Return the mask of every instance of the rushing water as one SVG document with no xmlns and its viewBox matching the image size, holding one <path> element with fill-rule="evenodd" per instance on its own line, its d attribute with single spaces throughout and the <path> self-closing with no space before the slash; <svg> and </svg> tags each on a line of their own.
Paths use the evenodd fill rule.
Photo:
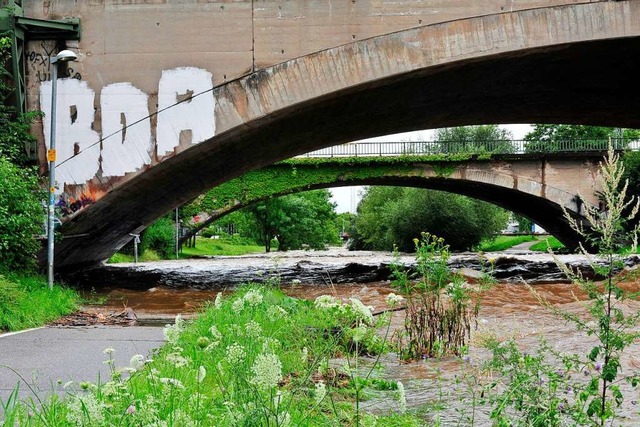
<svg viewBox="0 0 640 427">
<path fill-rule="evenodd" d="M 484 293 L 478 320 L 478 329 L 473 332 L 470 348 L 470 355 L 475 364 L 462 363 L 457 357 L 446 357 L 440 360 L 424 360 L 407 364 L 401 363 L 392 355 L 385 356 L 382 360 L 385 367 L 384 376 L 390 379 L 401 380 L 406 388 L 409 408 L 432 404 L 434 408 L 439 408 L 438 402 L 447 402 L 443 409 L 429 411 L 439 416 L 445 425 L 470 425 L 469 417 L 472 412 L 472 392 L 480 389 L 471 382 L 479 362 L 488 357 L 488 351 L 481 346 L 482 339 L 493 337 L 503 340 L 513 337 L 517 340 L 523 351 L 535 353 L 542 338 L 559 351 L 584 355 L 589 352 L 594 343 L 593 339 L 587 337 L 543 307 L 529 289 L 521 284 L 501 283 Z M 178 289 L 159 286 L 145 290 L 118 288 L 104 288 L 90 295 L 103 300 L 99 310 L 121 311 L 124 306 L 132 307 L 141 318 L 158 317 L 169 315 L 194 313 L 208 301 L 212 300 L 218 292 L 232 292 L 225 289 L 206 290 Z M 386 309 L 385 298 L 393 290 L 387 281 L 365 284 L 341 284 L 333 286 L 282 286 L 283 291 L 294 297 L 313 299 L 322 294 L 330 294 L 343 299 L 355 297 L 378 310 Z M 534 289 L 551 304 L 576 313 L 584 313 L 584 307 L 580 301 L 584 296 L 574 284 L 535 284 Z M 638 409 L 630 402 L 639 398 L 632 390 L 622 411 L 623 419 L 617 420 L 615 425 L 640 425 Z M 623 360 L 623 368 L 625 375 L 640 368 L 640 347 L 635 345 L 628 349 Z M 368 410 L 382 412 L 398 404 L 387 397 L 374 397 L 362 404 Z M 490 425 L 486 408 L 479 408 L 474 414 L 474 425 Z M 401 328 L 404 320 L 404 311 L 393 312 L 393 328 Z M 639 281 L 629 280 L 625 285 L 631 289 L 639 289 Z M 635 302 L 627 304 L 629 310 L 640 310 L 640 305 Z"/>
</svg>

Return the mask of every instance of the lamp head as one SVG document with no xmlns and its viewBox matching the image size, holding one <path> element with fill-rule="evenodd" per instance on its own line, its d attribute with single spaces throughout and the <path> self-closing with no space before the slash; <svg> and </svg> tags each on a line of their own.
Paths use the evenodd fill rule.
<svg viewBox="0 0 640 427">
<path fill-rule="evenodd" d="M 64 62 L 68 62 L 75 61 L 77 58 L 77 54 L 70 50 L 64 50 L 60 51 L 57 55 L 51 58 L 51 63 Z"/>
</svg>

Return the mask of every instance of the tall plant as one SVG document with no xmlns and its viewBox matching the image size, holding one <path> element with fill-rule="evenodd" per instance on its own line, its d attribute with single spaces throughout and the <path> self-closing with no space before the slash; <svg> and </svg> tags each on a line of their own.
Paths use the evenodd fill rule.
<svg viewBox="0 0 640 427">
<path fill-rule="evenodd" d="M 404 331 L 397 337 L 402 359 L 419 359 L 426 356 L 431 357 L 446 353 L 459 354 L 470 336 L 472 323 L 476 320 L 479 308 L 479 296 L 478 289 L 470 286 L 461 275 L 452 272 L 448 267 L 449 247 L 444 244 L 444 240 L 428 233 L 422 233 L 421 240 L 415 239 L 416 251 L 416 261 L 415 272 L 412 276 L 407 270 L 396 264 L 392 265 L 395 280 L 393 284 L 407 300 L 407 305 Z"/>
<path fill-rule="evenodd" d="M 585 212 L 585 222 L 577 222 L 565 211 L 565 216 L 574 230 L 582 237 L 584 242 L 598 248 L 598 255 L 589 254 L 582 244 L 579 249 L 597 275 L 604 280 L 596 283 L 573 271 L 558 260 L 557 264 L 586 294 L 585 312 L 580 313 L 572 312 L 552 305 L 536 292 L 538 300 L 560 317 L 595 339 L 595 343 L 586 356 L 555 354 L 564 366 L 560 376 L 578 371 L 584 373 L 583 380 L 573 380 L 565 387 L 575 391 L 573 398 L 556 405 L 548 405 L 549 401 L 559 403 L 554 396 L 544 399 L 537 398 L 537 404 L 522 406 L 531 387 L 540 387 L 539 383 L 532 381 L 507 384 L 504 392 L 496 400 L 498 404 L 491 415 L 499 422 L 509 417 L 506 413 L 506 406 L 511 406 L 526 419 L 571 419 L 576 425 L 592 425 L 603 426 L 615 418 L 616 412 L 625 399 L 619 384 L 626 380 L 634 388 L 639 382 L 638 375 L 622 376 L 621 357 L 626 349 L 640 337 L 636 327 L 640 318 L 640 312 L 624 309 L 626 300 L 636 299 L 640 293 L 627 291 L 622 285 L 622 281 L 629 278 L 617 273 L 624 267 L 621 253 L 625 246 L 631 245 L 634 251 L 637 245 L 638 226 L 628 231 L 624 225 L 638 216 L 640 201 L 627 197 L 628 184 L 623 180 L 624 166 L 610 144 L 607 156 L 601 164 L 600 173 L 602 187 L 600 196 L 605 207 L 604 212 L 592 207 Z M 513 363 L 502 364 L 503 371 L 513 378 L 513 365 L 518 364 L 518 371 L 527 370 L 528 366 L 521 361 L 534 360 L 520 357 Z M 504 351 L 496 347 L 493 354 L 507 361 Z M 540 361 L 532 365 L 538 372 L 542 365 Z M 555 375 L 547 368 L 547 379 Z M 547 349 L 546 353 L 553 353 L 552 349 Z"/>
</svg>

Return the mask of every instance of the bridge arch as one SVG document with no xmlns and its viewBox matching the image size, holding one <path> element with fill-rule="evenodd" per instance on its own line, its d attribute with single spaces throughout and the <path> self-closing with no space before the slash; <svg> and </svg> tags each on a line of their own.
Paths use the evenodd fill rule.
<svg viewBox="0 0 640 427">
<path fill-rule="evenodd" d="M 230 213 L 268 199 L 305 191 L 342 186 L 377 185 L 421 188 L 445 191 L 480 199 L 528 217 L 558 238 L 568 247 L 577 247 L 580 238 L 570 226 L 563 213 L 563 208 L 575 219 L 581 219 L 581 209 L 598 204 L 598 200 L 593 197 L 580 201 L 577 194 L 587 192 L 596 186 L 598 158 L 591 155 L 580 158 L 567 159 L 560 156 L 496 156 L 492 160 L 446 162 L 410 157 L 403 159 L 385 157 L 358 159 L 339 158 L 319 159 L 294 159 L 253 171 L 218 186 L 198 198 L 194 205 L 207 215 L 204 220 L 192 226 L 190 230 L 180 241 L 185 241 L 214 221 Z M 558 170 L 562 170 L 561 177 L 546 177 Z"/>
<path fill-rule="evenodd" d="M 640 4 L 634 0 L 571 5 L 506 13 L 419 27 L 345 45 L 282 63 L 214 88 L 216 135 L 205 141 L 176 148 L 175 153 L 153 167 L 112 180 L 97 179 L 75 187 L 81 192 L 86 186 L 99 186 L 104 196 L 66 221 L 61 230 L 67 238 L 56 249 L 56 265 L 65 268 L 91 265 L 105 259 L 131 239 L 128 233 L 140 231 L 156 218 L 209 189 L 249 171 L 310 150 L 367 137 L 410 130 L 471 124 L 535 122 L 589 124 L 640 127 L 640 113 L 637 109 L 640 92 L 637 82 L 637 60 L 640 56 Z"/>
</svg>

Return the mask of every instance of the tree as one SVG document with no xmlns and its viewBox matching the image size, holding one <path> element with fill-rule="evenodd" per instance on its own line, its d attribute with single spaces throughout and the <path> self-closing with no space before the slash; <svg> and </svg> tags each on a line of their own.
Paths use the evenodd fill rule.
<svg viewBox="0 0 640 427">
<path fill-rule="evenodd" d="M 35 142 L 35 137 L 30 134 L 30 125 L 33 120 L 41 114 L 40 112 L 30 112 L 21 115 L 17 115 L 14 108 L 3 103 L 13 91 L 13 87 L 8 83 L 11 77 L 4 65 L 10 58 L 10 39 L 7 37 L 0 37 L 0 71 L 0 118 L 0 156 L 19 166 L 26 166 L 31 160 L 27 157 L 26 144 Z"/>
<path fill-rule="evenodd" d="M 317 190 L 268 200 L 249 207 L 247 211 L 252 214 L 256 222 L 255 235 L 259 242 L 265 246 L 266 253 L 271 251 L 271 240 L 276 239 L 278 243 L 278 250 L 283 251 L 297 249 L 307 246 L 313 249 L 324 249 L 326 245 L 339 243 L 338 233 L 334 223 L 335 213 L 335 205 L 330 202 L 330 194 L 328 190 Z"/>
<path fill-rule="evenodd" d="M 442 236 L 449 243 L 452 249 L 463 250 L 470 249 L 484 238 L 493 236 L 505 227 L 509 214 L 499 207 L 470 198 L 438 191 L 421 189 L 370 187 L 360 203 L 356 227 L 359 236 L 368 248 L 376 250 L 392 250 L 394 245 L 400 250 L 409 252 L 415 250 L 414 239 L 420 236 L 423 231 Z"/>
<path fill-rule="evenodd" d="M 492 152 L 503 153 L 513 153 L 515 149 L 511 142 L 512 136 L 511 132 L 507 129 L 501 128 L 497 125 L 478 125 L 436 129 L 434 136 L 434 140 L 440 143 L 440 148 L 443 153 L 488 153 Z"/>
<path fill-rule="evenodd" d="M 567 142 L 571 142 L 571 148 L 578 149 L 587 149 L 606 150 L 609 138 L 616 139 L 636 139 L 640 138 L 640 132 L 637 130 L 595 126 L 573 125 L 535 124 L 532 131 L 527 134 L 524 139 L 527 141 L 527 151 L 556 151 L 564 147 L 568 148 Z"/>
</svg>

